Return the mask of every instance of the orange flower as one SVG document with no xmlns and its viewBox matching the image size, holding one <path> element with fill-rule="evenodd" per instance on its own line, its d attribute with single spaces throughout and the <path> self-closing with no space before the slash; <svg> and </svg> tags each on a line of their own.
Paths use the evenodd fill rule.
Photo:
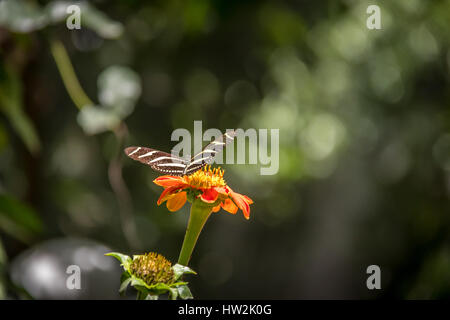
<svg viewBox="0 0 450 320">
<path fill-rule="evenodd" d="M 221 208 L 233 214 L 237 212 L 238 208 L 242 210 L 246 219 L 249 219 L 250 213 L 250 206 L 253 202 L 249 197 L 235 192 L 227 185 L 223 177 L 225 171 L 221 169 L 213 169 L 207 166 L 200 170 L 188 176 L 173 176 L 167 175 L 161 176 L 154 180 L 154 183 L 164 188 L 157 202 L 158 205 L 166 201 L 167 208 L 171 211 L 177 211 L 182 208 L 188 198 L 193 199 L 197 198 L 207 205 L 212 205 L 212 212 L 217 212 Z"/>
</svg>

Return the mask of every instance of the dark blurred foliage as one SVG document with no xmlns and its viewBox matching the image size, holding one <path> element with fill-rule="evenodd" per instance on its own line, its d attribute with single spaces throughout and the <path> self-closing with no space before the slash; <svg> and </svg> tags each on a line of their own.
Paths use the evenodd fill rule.
<svg viewBox="0 0 450 320">
<path fill-rule="evenodd" d="M 189 278 L 195 298 L 420 298 L 450 298 L 450 88 L 450 1 L 376 0 L 381 9 L 382 30 L 367 30 L 366 25 L 368 1 L 180 1 L 100 1 L 89 2 L 98 9 L 82 29 L 68 31 L 62 18 L 47 25 L 34 13 L 36 24 L 8 24 L 4 15 L 0 36 L 1 73 L 0 78 L 0 229 L 1 233 L 0 264 L 2 297 L 23 297 L 10 275 L 9 262 L 29 248 L 40 248 L 44 241 L 56 238 L 86 238 L 127 254 L 157 251 L 176 262 L 188 217 L 188 206 L 175 214 L 155 204 L 161 190 L 151 182 L 158 175 L 147 167 L 119 156 L 124 145 L 142 145 L 169 151 L 175 143 L 170 141 L 171 132 L 178 127 L 192 131 L 194 120 L 203 120 L 203 128 L 280 128 L 280 169 L 277 175 L 260 176 L 260 165 L 225 165 L 227 182 L 237 191 L 254 199 L 250 220 L 221 211 L 211 217 L 201 235 L 190 264 L 200 274 Z M 65 88 L 51 52 L 55 39 L 65 45 L 83 90 L 98 107 L 98 113 L 81 116 Z M 116 119 L 101 112 L 111 109 L 102 93 L 106 85 L 98 76 L 107 68 L 117 65 L 115 79 L 123 79 L 107 88 L 118 95 L 127 84 L 137 87 L 127 110 Z M 366 268 L 373 263 L 382 267 L 382 290 L 369 291 L 366 287 Z M 97 121 L 120 123 L 119 129 L 88 132 L 87 125 L 97 126 Z M 46 1 L 25 1 L 45 8 Z M 97 15 L 103 11 L 109 18 Z"/>
</svg>

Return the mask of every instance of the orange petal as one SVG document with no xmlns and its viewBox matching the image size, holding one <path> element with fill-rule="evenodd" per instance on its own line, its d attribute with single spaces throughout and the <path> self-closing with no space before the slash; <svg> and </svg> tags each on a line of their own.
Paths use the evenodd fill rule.
<svg viewBox="0 0 450 320">
<path fill-rule="evenodd" d="M 172 212 L 177 211 L 182 208 L 185 203 L 187 199 L 187 197 L 186 192 L 182 191 L 172 195 L 167 201 L 166 205 L 168 209 L 168 210 Z"/>
<path fill-rule="evenodd" d="M 209 188 L 211 189 L 204 189 L 202 194 L 201 195 L 201 200 L 204 202 L 209 203 L 213 203 L 217 200 L 219 193 L 213 188 Z"/>
<path fill-rule="evenodd" d="M 220 210 L 221 206 L 222 205 L 218 205 L 214 207 L 213 206 L 212 212 L 218 212 Z"/>
<path fill-rule="evenodd" d="M 178 186 L 172 186 L 174 187 L 169 187 L 165 189 L 164 190 L 161 194 L 157 202 L 158 206 L 159 205 L 170 198 L 170 196 L 174 194 L 176 190 L 182 189 L 182 187 Z"/>
<path fill-rule="evenodd" d="M 238 210 L 238 208 L 231 199 L 226 199 L 221 205 L 223 209 L 230 213 L 235 214 Z"/>
<path fill-rule="evenodd" d="M 242 195 L 245 199 L 245 201 L 249 204 L 253 204 L 253 200 L 248 197 L 249 196 L 243 195 Z"/>
<path fill-rule="evenodd" d="M 229 191 L 227 188 L 228 187 L 214 187 L 215 190 L 219 193 L 226 196 L 228 195 Z"/>
<path fill-rule="evenodd" d="M 164 175 L 157 178 L 153 181 L 156 184 L 165 188 L 176 186 L 180 186 L 185 185 L 185 183 L 182 177 L 178 176 L 176 176 Z"/>
<path fill-rule="evenodd" d="M 250 212 L 250 208 L 248 202 L 247 204 L 246 198 L 242 195 L 238 193 L 232 192 L 230 192 L 230 194 L 232 198 L 235 203 L 243 212 L 245 218 L 248 219 L 249 219 Z"/>
</svg>

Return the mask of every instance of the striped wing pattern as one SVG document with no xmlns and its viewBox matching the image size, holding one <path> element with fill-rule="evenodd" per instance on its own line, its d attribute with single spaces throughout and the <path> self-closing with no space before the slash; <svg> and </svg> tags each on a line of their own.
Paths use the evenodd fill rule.
<svg viewBox="0 0 450 320">
<path fill-rule="evenodd" d="M 129 147 L 125 149 L 125 154 L 134 160 L 136 160 L 149 166 L 156 171 L 167 174 L 178 176 L 185 175 L 189 175 L 199 170 L 206 165 L 212 163 L 214 158 L 217 153 L 221 152 L 228 143 L 232 142 L 236 135 L 235 130 L 224 134 L 206 146 L 201 152 L 197 154 L 189 161 L 187 161 L 179 157 L 176 157 L 168 153 L 154 149 L 142 147 Z"/>
<path fill-rule="evenodd" d="M 185 174 L 189 175 L 200 169 L 206 165 L 212 163 L 216 154 L 222 151 L 226 145 L 233 141 L 236 135 L 236 131 L 231 131 L 224 134 L 210 143 L 199 153 L 194 156 L 186 167 Z"/>
<path fill-rule="evenodd" d="M 181 158 L 172 156 L 171 154 L 157 150 L 149 148 L 141 147 L 129 147 L 125 149 L 125 154 L 131 158 L 140 162 L 148 165 L 156 171 L 161 172 L 166 174 L 177 175 L 183 175 L 185 169 L 188 162 Z"/>
</svg>

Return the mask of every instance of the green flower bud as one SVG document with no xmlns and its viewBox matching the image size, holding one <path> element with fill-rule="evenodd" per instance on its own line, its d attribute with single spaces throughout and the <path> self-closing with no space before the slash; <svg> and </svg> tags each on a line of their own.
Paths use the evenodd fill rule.
<svg viewBox="0 0 450 320">
<path fill-rule="evenodd" d="M 141 279 L 149 285 L 153 285 L 159 283 L 163 283 L 169 285 L 174 282 L 174 272 L 172 268 L 172 264 L 163 256 L 155 252 L 151 252 L 143 255 L 135 256 L 130 266 L 130 270 L 132 274 L 136 277 Z"/>
</svg>

